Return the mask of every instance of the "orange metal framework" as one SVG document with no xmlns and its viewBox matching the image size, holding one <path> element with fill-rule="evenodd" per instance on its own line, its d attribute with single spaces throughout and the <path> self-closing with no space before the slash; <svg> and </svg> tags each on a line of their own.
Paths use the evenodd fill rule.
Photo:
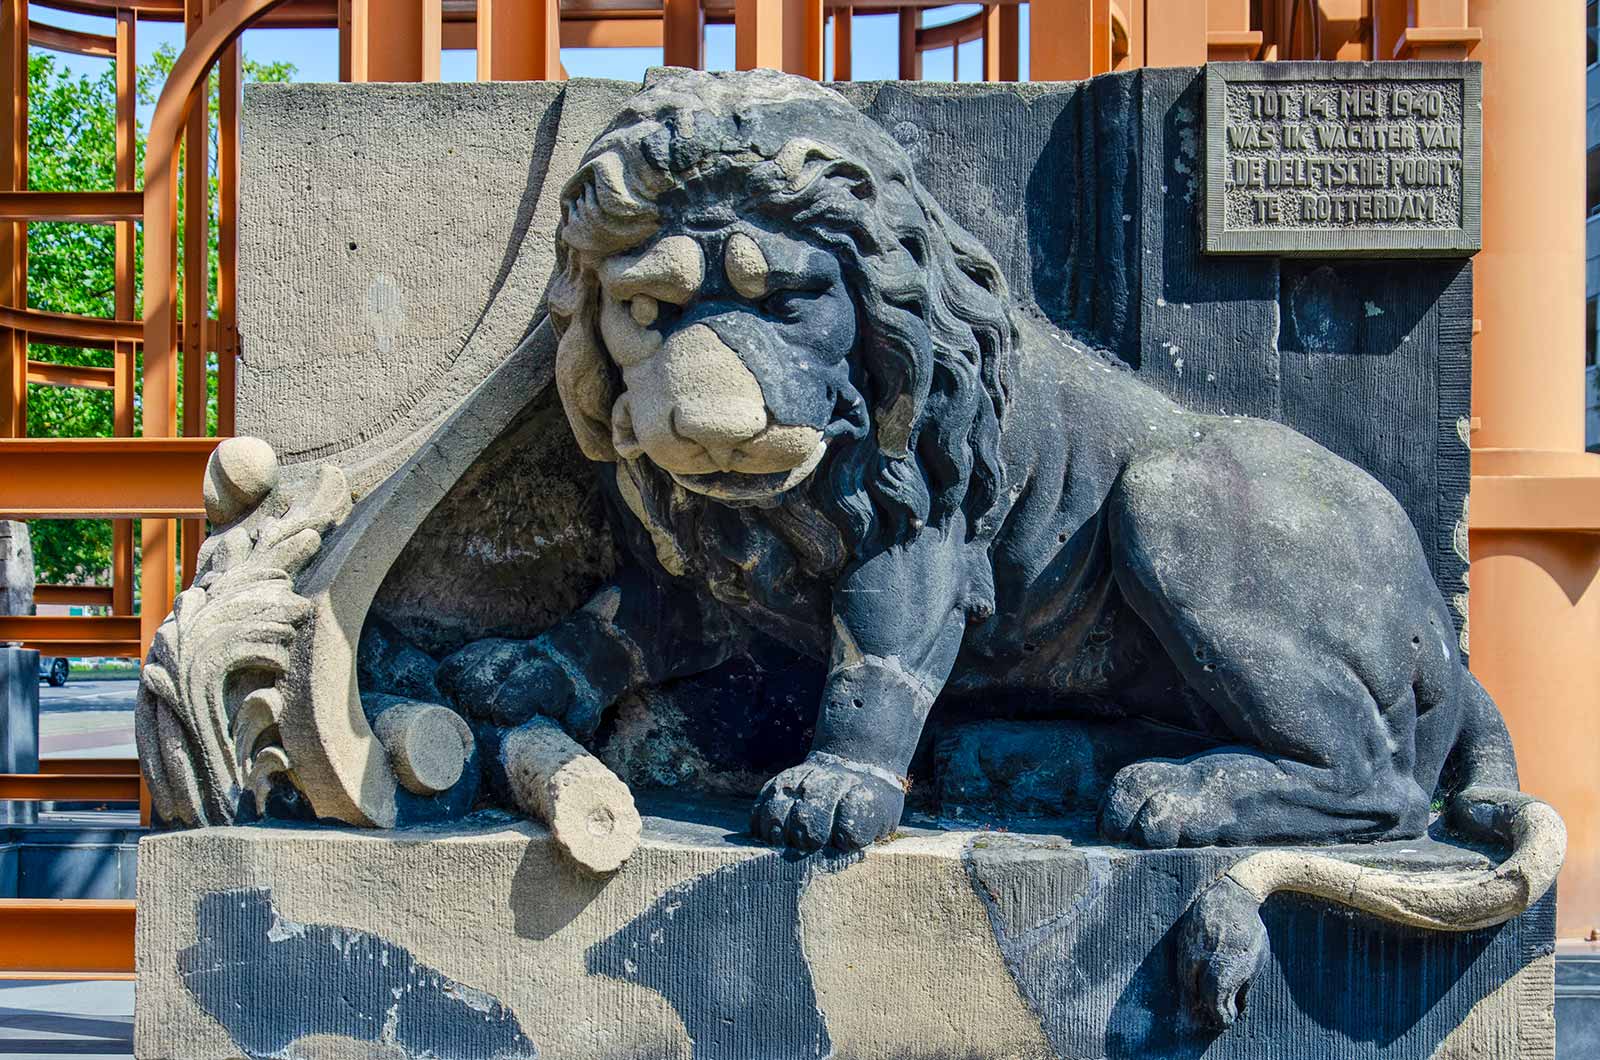
<svg viewBox="0 0 1600 1060">
<path fill-rule="evenodd" d="M 667 64 L 703 67 L 706 24 L 734 23 L 738 66 L 771 66 L 820 79 L 826 33 L 834 42 L 833 78 L 851 78 L 854 18 L 881 15 L 899 18 L 901 77 L 918 77 L 926 51 L 981 41 L 982 77 L 994 81 L 1018 80 L 1021 68 L 1021 7 L 1031 9 L 1028 59 L 1033 80 L 1070 80 L 1140 66 L 1194 65 L 1210 60 L 1465 58 L 1483 40 L 1486 114 L 1493 112 L 1498 62 L 1537 89 L 1521 95 L 1501 127 L 1545 128 L 1522 98 L 1529 95 L 1581 111 L 1583 86 L 1554 83 L 1512 27 L 1520 0 L 992 0 L 976 15 L 947 24 L 925 25 L 928 12 L 952 0 L 35 0 L 54 9 L 115 18 L 114 36 L 67 31 L 29 21 L 29 0 L 0 0 L 0 515 L 115 519 L 111 586 L 43 586 L 39 600 L 110 606 L 111 616 L 69 631 L 30 618 L 12 630 L 34 643 L 104 655 L 145 647 L 170 606 L 180 571 L 190 577 L 202 529 L 198 472 L 214 441 L 207 434 L 207 356 L 216 355 L 218 434 L 232 434 L 236 328 L 239 56 L 235 41 L 247 26 L 338 27 L 341 75 L 346 80 L 426 80 L 439 78 L 439 51 L 476 48 L 480 79 L 555 79 L 564 76 L 558 47 L 661 46 Z M 26 57 L 29 44 L 117 60 L 117 162 L 115 188 L 60 194 L 28 190 Z M 1600 502 L 1590 484 L 1593 470 L 1568 468 L 1557 459 L 1519 475 L 1515 439 L 1485 412 L 1484 425 L 1511 456 L 1477 465 L 1472 525 L 1475 559 L 1480 539 L 1495 541 L 1497 564 L 1514 537 L 1525 554 L 1567 534 L 1600 542 Z M 131 969 L 132 903 L 0 902 L 0 975 L 122 974 Z M 92 320 L 28 307 L 27 223 L 51 219 L 116 225 L 116 306 L 113 320 Z M 113 396 L 115 440 L 25 440 L 28 385 L 72 386 L 108 390 Z M 141 192 L 134 173 L 134 65 L 137 20 L 184 21 L 188 41 L 154 111 Z M 215 319 L 206 319 L 206 148 L 209 79 L 219 83 L 220 255 Z M 1549 696 L 1549 682 L 1486 675 L 1520 741 Z M 31 338 L 113 351 L 109 368 L 67 368 L 27 357 Z M 1475 620 L 1475 658 L 1502 659 L 1518 638 L 1492 621 Z M 1600 836 L 1574 835 L 1574 859 L 1584 864 L 1578 893 L 1600 888 Z M 143 221 L 146 238 L 142 322 L 137 319 L 133 224 Z M 1524 778 L 1536 792 L 1562 766 L 1539 751 L 1529 759 Z M 1492 211 L 1502 201 L 1486 191 L 1484 277 L 1496 273 Z M 133 590 L 133 519 L 140 518 L 142 599 L 136 611 Z M 1491 358 L 1508 366 L 1520 363 L 1515 352 L 1479 344 L 1478 365 Z M 1579 40 L 1583 4 L 1552 0 L 1564 13 L 1570 8 L 1572 41 Z M 188 154 L 184 216 L 178 216 L 179 157 Z M 142 383 L 142 435 L 134 438 L 134 391 Z M 1548 223 L 1516 236 L 1536 242 L 1551 235 Z M 1507 189 L 1523 189 L 1522 171 L 1501 178 Z M 1561 416 L 1547 401 L 1527 416 Z M 1504 596 L 1514 572 L 1489 583 Z M 176 551 L 176 520 L 184 520 L 181 560 Z M 1589 594 L 1588 613 L 1600 611 L 1600 590 Z M 135 353 L 142 350 L 143 380 L 135 379 Z M 178 282 L 181 233 L 185 286 Z"/>
</svg>

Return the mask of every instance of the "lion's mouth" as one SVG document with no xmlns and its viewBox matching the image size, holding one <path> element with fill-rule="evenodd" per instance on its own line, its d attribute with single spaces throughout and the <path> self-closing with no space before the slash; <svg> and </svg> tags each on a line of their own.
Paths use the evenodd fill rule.
<svg viewBox="0 0 1600 1060">
<path fill-rule="evenodd" d="M 821 461 L 826 451 L 827 443 L 825 439 L 819 441 L 805 461 L 793 469 L 783 472 L 761 473 L 747 473 L 732 471 L 692 474 L 669 472 L 674 480 L 688 490 L 726 502 L 758 502 L 777 498 L 807 479 Z"/>
</svg>

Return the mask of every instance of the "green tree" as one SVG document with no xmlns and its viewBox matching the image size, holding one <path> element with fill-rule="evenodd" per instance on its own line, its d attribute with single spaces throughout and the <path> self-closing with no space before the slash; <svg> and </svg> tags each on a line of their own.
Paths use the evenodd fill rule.
<svg viewBox="0 0 1600 1060">
<path fill-rule="evenodd" d="M 111 64 L 96 75 L 72 74 L 50 53 L 33 53 L 29 62 L 29 187 L 39 191 L 100 190 L 114 188 L 115 142 L 115 71 Z M 114 226 L 52 222 L 29 225 L 28 295 L 34 309 L 109 317 L 114 311 Z M 32 522 L 37 578 L 41 583 L 104 582 L 110 567 L 111 525 L 104 520 L 53 520 Z M 93 437 L 113 434 L 111 392 L 34 385 L 29 387 L 28 434 L 35 437 Z M 137 74 L 141 103 L 153 104 L 176 59 L 176 52 L 165 46 Z M 34 344 L 31 358 L 60 364 L 111 366 L 111 352 Z M 297 71 L 290 63 L 257 63 L 245 58 L 243 65 L 246 81 L 289 81 Z M 210 279 L 208 303 L 215 312 L 217 182 L 211 181 Z M 217 138 L 217 79 L 212 78 L 211 151 L 214 163 Z M 145 131 L 141 122 L 136 135 L 136 171 L 142 183 Z"/>
</svg>

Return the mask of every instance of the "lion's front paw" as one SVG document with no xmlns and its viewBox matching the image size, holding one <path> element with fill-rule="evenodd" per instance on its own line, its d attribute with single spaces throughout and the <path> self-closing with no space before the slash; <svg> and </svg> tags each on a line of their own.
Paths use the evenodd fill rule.
<svg viewBox="0 0 1600 1060">
<path fill-rule="evenodd" d="M 1152 760 L 1130 764 L 1117 773 L 1103 799 L 1100 816 L 1100 830 L 1107 838 L 1153 849 L 1214 845 L 1232 813 L 1217 792 L 1208 788 L 1201 773 L 1192 763 Z"/>
<path fill-rule="evenodd" d="M 580 739 L 593 733 L 607 704 L 601 701 L 593 688 L 547 653 L 538 643 L 487 638 L 467 645 L 442 661 L 436 674 L 437 686 L 471 718 L 504 727 L 519 726 L 536 716 L 551 717 Z"/>
<path fill-rule="evenodd" d="M 814 753 L 803 763 L 782 772 L 765 785 L 755 804 L 752 816 L 752 834 L 774 845 L 784 845 L 811 852 L 829 844 L 844 851 L 856 851 L 890 834 L 899 823 L 905 796 L 904 786 L 884 771 L 831 755 Z"/>
</svg>

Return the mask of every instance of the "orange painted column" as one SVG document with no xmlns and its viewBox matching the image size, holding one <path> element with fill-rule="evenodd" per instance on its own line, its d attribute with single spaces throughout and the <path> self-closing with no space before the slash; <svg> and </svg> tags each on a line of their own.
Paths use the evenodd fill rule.
<svg viewBox="0 0 1600 1060">
<path fill-rule="evenodd" d="M 1112 65 L 1110 0 L 1034 0 L 1030 5 L 1030 81 L 1078 80 L 1109 71 Z"/>
<path fill-rule="evenodd" d="M 410 82 L 439 80 L 442 42 L 442 0 L 350 0 L 348 27 L 348 79 L 357 82 Z M 347 46 L 341 42 L 341 55 Z"/>
<path fill-rule="evenodd" d="M 742 70 L 761 68 L 782 69 L 784 57 L 784 0 L 736 0 L 735 9 L 736 41 L 736 68 Z"/>
<path fill-rule="evenodd" d="M 849 6 L 833 8 L 834 30 L 834 46 L 833 81 L 850 81 L 853 76 L 853 8 Z"/>
<path fill-rule="evenodd" d="M 477 47 L 479 79 L 500 81 L 523 80 L 563 80 L 563 72 L 560 57 L 560 17 L 558 0 L 480 0 L 477 11 Z M 435 47 L 434 60 L 437 66 L 438 56 Z"/>
<path fill-rule="evenodd" d="M 1263 33 L 1251 28 L 1251 3 L 1247 0 L 1207 0 L 1206 33 L 1207 58 L 1211 61 L 1249 61 L 1258 57 L 1263 43 Z M 1355 2 L 1359 4 L 1359 0 L 1342 0 L 1342 2 Z M 1322 0 L 1323 7 L 1331 0 Z"/>
<path fill-rule="evenodd" d="M 704 16 L 700 0 L 665 0 L 663 8 L 663 59 L 664 65 L 704 69 Z"/>
<path fill-rule="evenodd" d="M 1566 819 L 1571 845 L 1559 886 L 1558 934 L 1581 937 L 1600 924 L 1600 632 L 1600 458 L 1581 453 L 1583 447 L 1585 12 L 1583 0 L 1549 0 L 1534 19 L 1525 0 L 1473 0 L 1471 15 L 1483 37 L 1473 56 L 1483 61 L 1483 249 L 1475 260 L 1475 314 L 1483 325 L 1473 348 L 1473 487 L 1470 522 L 1470 649 L 1473 669 L 1496 700 L 1512 732 L 1525 789 L 1551 801 Z"/>
<path fill-rule="evenodd" d="M 825 17 L 823 0 L 784 0 L 783 70 L 819 81 L 823 79 L 825 53 L 824 49 Z"/>
<path fill-rule="evenodd" d="M 1190 0 L 1146 0 L 1144 65 L 1154 67 L 1193 66 L 1206 62 L 1208 55 L 1208 5 Z"/>
</svg>

